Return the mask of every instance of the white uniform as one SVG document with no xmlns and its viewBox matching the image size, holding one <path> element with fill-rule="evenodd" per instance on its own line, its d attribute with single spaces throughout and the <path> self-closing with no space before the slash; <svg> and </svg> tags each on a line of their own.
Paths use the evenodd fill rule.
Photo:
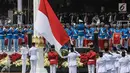
<svg viewBox="0 0 130 73">
<path fill-rule="evenodd" d="M 107 73 L 111 73 L 113 68 L 113 66 L 112 62 L 113 64 L 112 59 L 112 55 L 111 55 L 107 53 L 106 52 L 103 56 L 103 57 L 106 61 L 106 67 Z"/>
<path fill-rule="evenodd" d="M 38 59 L 37 56 L 38 49 L 35 47 L 31 47 L 29 50 L 30 59 L 31 67 L 30 73 L 36 73 L 36 71 L 37 59 Z"/>
<path fill-rule="evenodd" d="M 26 63 L 28 51 L 28 48 L 26 47 L 22 47 L 21 50 L 22 58 L 21 56 L 22 62 L 22 73 L 26 73 Z"/>
<path fill-rule="evenodd" d="M 126 57 L 121 57 L 119 60 L 119 72 L 117 73 L 128 73 L 129 71 L 129 66 L 128 68 L 129 64 L 129 61 L 128 56 L 124 56 Z"/>
<path fill-rule="evenodd" d="M 81 55 L 77 52 L 70 52 L 67 57 L 66 55 L 64 58 L 68 58 L 68 61 L 69 73 L 77 73 L 77 63 L 76 58 Z"/>
<path fill-rule="evenodd" d="M 128 62 L 129 66 L 128 65 L 129 68 L 129 73 L 130 73 L 130 54 L 127 55 L 127 56 L 129 60 L 129 64 Z"/>
<path fill-rule="evenodd" d="M 100 58 L 98 58 L 96 62 L 96 73 L 106 73 L 107 72 L 106 69 L 106 60 L 102 57 Z"/>
<path fill-rule="evenodd" d="M 113 57 L 112 55 L 112 60 L 113 68 L 111 73 L 118 73 L 119 61 L 119 60 L 121 57 L 121 55 L 114 52 L 113 54 L 112 52 Z"/>
</svg>

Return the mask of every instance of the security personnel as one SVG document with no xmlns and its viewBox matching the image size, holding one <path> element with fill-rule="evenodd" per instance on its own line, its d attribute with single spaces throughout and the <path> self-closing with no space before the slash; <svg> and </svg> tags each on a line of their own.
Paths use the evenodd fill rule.
<svg viewBox="0 0 130 73">
<path fill-rule="evenodd" d="M 95 69 L 96 61 L 96 52 L 93 51 L 94 45 L 93 47 L 93 43 L 89 43 L 90 49 L 91 50 L 87 53 L 87 57 L 88 63 L 87 61 L 88 67 L 88 73 L 95 73 Z"/>
<path fill-rule="evenodd" d="M 12 49 L 12 38 L 13 34 L 12 27 L 11 27 L 7 29 L 7 36 L 6 36 L 8 40 L 8 50 L 11 51 Z"/>
<path fill-rule="evenodd" d="M 50 73 L 56 73 L 56 66 L 58 63 L 58 55 L 56 51 L 54 51 L 55 47 L 56 46 L 52 45 L 49 53 L 48 54 L 48 59 L 50 62 Z"/>
<path fill-rule="evenodd" d="M 4 37 L 5 31 L 1 26 L 0 29 L 0 41 L 1 45 L 0 43 L 1 51 L 3 52 L 5 48 L 4 43 Z"/>
<path fill-rule="evenodd" d="M 18 50 L 18 44 L 19 32 L 18 28 L 14 28 L 13 31 L 13 39 L 14 49 L 16 53 Z"/>
<path fill-rule="evenodd" d="M 85 26 L 86 25 L 84 25 L 82 20 L 79 20 L 79 23 L 76 28 L 77 28 L 78 32 L 78 47 L 83 47 L 83 43 L 85 31 L 84 32 Z"/>
</svg>

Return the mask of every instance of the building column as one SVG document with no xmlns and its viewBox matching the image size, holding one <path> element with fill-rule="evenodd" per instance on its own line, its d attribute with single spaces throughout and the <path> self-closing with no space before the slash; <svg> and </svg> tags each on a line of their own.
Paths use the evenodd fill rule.
<svg viewBox="0 0 130 73">
<path fill-rule="evenodd" d="M 23 23 L 22 20 L 22 0 L 17 0 L 17 9 L 18 13 L 17 20 L 17 24 L 21 24 L 20 25 Z M 20 12 L 21 14 L 19 14 Z"/>
</svg>

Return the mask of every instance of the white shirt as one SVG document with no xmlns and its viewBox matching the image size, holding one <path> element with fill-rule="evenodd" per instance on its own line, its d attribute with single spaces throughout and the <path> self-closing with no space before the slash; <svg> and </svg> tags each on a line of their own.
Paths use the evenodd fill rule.
<svg viewBox="0 0 130 73">
<path fill-rule="evenodd" d="M 107 53 L 106 52 L 103 56 L 103 57 L 106 61 L 106 70 L 112 70 L 113 69 L 113 65 L 112 62 L 113 64 L 112 59 L 112 55 L 111 55 Z"/>
<path fill-rule="evenodd" d="M 116 53 L 112 53 L 113 55 L 113 59 L 115 68 L 118 68 L 119 66 L 119 60 L 121 57 L 121 55 Z"/>
<path fill-rule="evenodd" d="M 68 66 L 77 66 L 77 63 L 76 58 L 81 55 L 77 52 L 70 52 L 67 57 L 66 55 L 64 58 L 68 58 Z"/>
<path fill-rule="evenodd" d="M 128 56 L 124 56 L 126 57 L 121 57 L 119 60 L 119 73 L 125 73 L 129 72 L 129 67 L 128 66 L 129 64 L 129 60 Z"/>
<path fill-rule="evenodd" d="M 107 72 L 106 69 L 106 60 L 102 57 L 100 58 L 98 58 L 96 62 L 96 72 L 99 73 L 103 73 Z"/>
<path fill-rule="evenodd" d="M 21 53 L 22 55 L 21 59 L 26 59 L 27 57 L 28 52 L 28 48 L 27 47 L 23 47 L 21 49 Z"/>
<path fill-rule="evenodd" d="M 35 47 L 31 47 L 29 50 L 30 60 L 37 60 L 37 55 L 38 49 Z"/>
</svg>

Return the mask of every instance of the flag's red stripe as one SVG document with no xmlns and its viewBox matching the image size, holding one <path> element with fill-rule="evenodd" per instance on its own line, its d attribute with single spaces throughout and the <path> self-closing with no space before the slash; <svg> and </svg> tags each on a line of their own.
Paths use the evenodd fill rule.
<svg viewBox="0 0 130 73">
<path fill-rule="evenodd" d="M 65 31 L 57 17 L 49 4 L 47 0 L 41 0 L 39 10 L 43 13 L 48 17 L 49 21 L 52 31 L 53 34 L 57 41 L 62 45 L 63 45 L 69 41 L 69 37 Z"/>
</svg>

